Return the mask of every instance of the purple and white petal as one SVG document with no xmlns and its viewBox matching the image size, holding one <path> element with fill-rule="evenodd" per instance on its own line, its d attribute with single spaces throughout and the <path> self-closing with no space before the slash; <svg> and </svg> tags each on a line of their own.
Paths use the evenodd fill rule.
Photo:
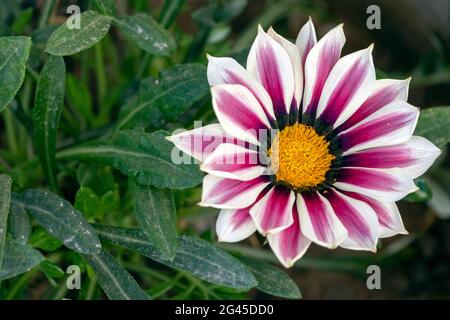
<svg viewBox="0 0 450 320">
<path fill-rule="evenodd" d="M 258 28 L 258 34 L 250 50 L 247 61 L 247 70 L 259 81 L 269 94 L 272 100 L 274 112 L 277 118 L 289 113 L 294 93 L 294 73 L 292 64 L 289 56 L 285 49 L 275 40 L 263 31 L 260 25 Z"/>
<path fill-rule="evenodd" d="M 247 141 L 254 144 L 259 145 L 259 136 L 260 130 L 265 130 L 270 129 L 270 124 L 261 106 L 253 94 L 245 87 L 241 85 L 234 85 L 226 84 L 216 86 L 211 88 L 213 106 L 216 115 L 222 127 L 228 134 L 236 137 L 241 140 Z"/>
<path fill-rule="evenodd" d="M 266 237 L 271 248 L 281 263 L 287 268 L 292 267 L 297 260 L 301 258 L 310 246 L 311 242 L 303 233 L 299 220 L 298 212 L 296 206 L 294 206 L 291 214 L 293 223 L 288 228 L 276 233 L 269 233 Z"/>
<path fill-rule="evenodd" d="M 401 216 L 397 207 L 395 203 L 391 202 L 391 203 L 379 201 L 375 199 L 366 196 L 359 193 L 343 192 L 344 194 L 348 196 L 364 202 L 368 204 L 375 212 L 377 216 L 379 224 L 379 238 L 384 238 L 393 236 L 399 234 L 408 234 L 403 224 Z"/>
<path fill-rule="evenodd" d="M 416 126 L 419 114 L 419 109 L 403 101 L 397 100 L 384 107 L 368 117 L 355 126 L 341 133 L 337 136 L 341 150 L 343 151 L 345 155 L 358 151 L 375 147 L 386 146 L 404 143 L 410 139 Z"/>
<path fill-rule="evenodd" d="M 311 18 L 309 18 L 308 22 L 302 27 L 298 35 L 295 43 L 298 49 L 300 55 L 302 67 L 303 71 L 305 65 L 306 59 L 311 49 L 315 46 L 317 42 L 317 38 L 315 28 Z"/>
<path fill-rule="evenodd" d="M 297 206 L 300 217 L 300 222 L 304 235 L 312 241 L 322 246 L 332 249 L 336 248 L 339 244 L 347 238 L 347 232 L 346 230 L 334 213 L 330 203 L 321 195 L 317 192 L 307 192 L 309 193 L 297 194 Z"/>
<path fill-rule="evenodd" d="M 207 76 L 210 86 L 214 86 L 222 84 L 239 84 L 245 86 L 256 98 L 264 110 L 268 119 L 271 120 L 275 120 L 275 117 L 272 104 L 272 100 L 267 92 L 257 80 L 253 78 L 245 68 L 232 58 L 226 57 L 214 57 L 207 54 L 208 62 Z"/>
<path fill-rule="evenodd" d="M 255 202 L 258 196 L 270 182 L 268 178 L 263 176 L 247 181 L 242 181 L 217 177 L 209 174 L 204 177 L 203 184 L 202 199 L 199 205 L 207 207 L 214 207 L 224 209 L 233 209 L 246 208 Z"/>
<path fill-rule="evenodd" d="M 374 198 L 381 199 L 388 202 L 394 202 L 400 200 L 410 193 L 418 190 L 413 181 L 413 179 L 400 170 L 392 169 L 388 170 L 364 168 L 342 168 L 336 171 L 336 181 L 332 184 L 336 187 L 345 191 L 356 192 L 361 193 Z"/>
<path fill-rule="evenodd" d="M 375 83 L 375 70 L 372 57 L 372 45 L 366 49 L 354 52 L 343 57 L 339 60 L 333 68 L 328 77 L 323 88 L 321 97 L 317 109 L 316 115 L 322 122 L 335 128 L 337 127 L 350 117 L 367 98 Z"/>
<path fill-rule="evenodd" d="M 185 153 L 200 161 L 202 161 L 215 150 L 218 145 L 226 142 L 233 143 L 237 143 L 238 140 L 234 137 L 226 133 L 222 128 L 220 124 L 211 124 L 206 126 L 175 134 L 165 138 L 170 141 L 179 149 Z"/>
<path fill-rule="evenodd" d="M 280 35 L 276 33 L 272 27 L 270 27 L 267 34 L 280 44 L 284 48 L 288 54 L 290 58 L 293 67 L 294 77 L 294 96 L 292 100 L 290 112 L 298 113 L 299 106 L 302 98 L 303 90 L 303 68 L 299 51 L 295 44 L 292 43 Z"/>
<path fill-rule="evenodd" d="M 353 114 L 353 115 L 337 128 L 339 132 L 347 130 L 360 122 L 383 107 L 394 101 L 398 100 L 407 101 L 410 78 L 403 80 L 398 80 L 388 79 L 376 80 L 372 92 L 366 100 Z"/>
<path fill-rule="evenodd" d="M 340 57 L 341 51 L 345 42 L 345 36 L 343 30 L 343 25 L 341 24 L 328 32 L 325 36 L 320 39 L 317 43 L 310 51 L 306 59 L 304 72 L 305 76 L 305 83 L 303 97 L 303 112 L 311 115 L 315 115 L 322 91 L 328 76 Z"/>
<path fill-rule="evenodd" d="M 266 167 L 262 166 L 259 160 L 259 154 L 257 150 L 252 150 L 238 145 L 225 143 L 218 146 L 215 151 L 206 158 L 200 168 L 203 171 L 216 176 L 244 181 L 251 180 L 263 174 L 267 170 Z"/>
<path fill-rule="evenodd" d="M 258 201 L 254 204 L 250 210 L 250 214 L 252 217 L 258 230 L 261 234 L 276 233 L 288 227 L 292 224 L 292 210 L 295 200 L 295 195 L 293 191 L 287 188 L 280 186 L 274 186 Z"/>
<path fill-rule="evenodd" d="M 354 250 L 366 250 L 375 252 L 378 239 L 379 230 L 378 225 L 378 219 L 376 214 L 372 208 L 366 203 L 349 197 L 335 190 L 330 189 L 325 194 L 325 196 L 331 204 L 336 215 L 346 229 L 348 236 L 340 245 L 341 247 Z"/>
<path fill-rule="evenodd" d="M 249 208 L 245 208 L 241 209 L 222 209 L 219 214 L 218 218 L 216 222 L 216 231 L 219 241 L 224 242 L 237 242 L 245 239 L 252 235 L 256 231 L 256 227 L 253 220 L 249 214 Z"/>
<path fill-rule="evenodd" d="M 408 142 L 397 145 L 368 149 L 356 152 L 343 157 L 342 164 L 345 167 L 359 167 L 383 169 L 401 168 L 405 174 L 415 178 L 425 173 L 441 153 L 441 150 L 428 140 L 419 136 L 413 136 Z"/>
</svg>

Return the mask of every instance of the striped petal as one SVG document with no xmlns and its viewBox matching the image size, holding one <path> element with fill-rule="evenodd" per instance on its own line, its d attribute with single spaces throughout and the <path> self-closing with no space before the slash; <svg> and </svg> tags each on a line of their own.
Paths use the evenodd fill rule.
<svg viewBox="0 0 450 320">
<path fill-rule="evenodd" d="M 260 165 L 259 156 L 258 151 L 248 149 L 239 145 L 225 143 L 218 146 L 213 153 L 209 155 L 201 166 L 201 170 L 210 174 L 220 177 L 246 181 L 251 180 L 265 173 L 266 168 Z"/>
<path fill-rule="evenodd" d="M 357 125 L 341 133 L 337 137 L 341 149 L 346 155 L 357 151 L 375 147 L 399 144 L 406 142 L 410 139 L 417 123 L 419 112 L 417 108 L 403 101 L 397 100 L 384 107 L 362 121 Z"/>
<path fill-rule="evenodd" d="M 305 66 L 305 84 L 303 98 L 303 113 L 306 113 L 306 117 L 313 121 L 322 92 L 324 86 L 328 76 L 338 60 L 345 42 L 345 36 L 343 30 L 343 25 L 341 24 L 328 32 L 324 37 L 320 39 L 314 47 L 310 51 L 306 59 Z"/>
<path fill-rule="evenodd" d="M 303 90 L 303 68 L 299 51 L 296 45 L 287 40 L 275 32 L 271 26 L 268 31 L 268 35 L 276 41 L 285 49 L 288 54 L 293 67 L 294 77 L 294 96 L 292 100 L 291 107 L 289 112 L 297 115 L 299 106 L 302 98 Z"/>
<path fill-rule="evenodd" d="M 299 219 L 297 207 L 295 205 L 291 213 L 293 223 L 288 228 L 276 233 L 271 233 L 267 235 L 268 242 L 271 248 L 279 260 L 286 268 L 292 267 L 297 260 L 301 258 L 309 247 L 312 242 L 303 233 Z"/>
<path fill-rule="evenodd" d="M 368 204 L 374 211 L 377 215 L 378 220 L 379 224 L 379 237 L 382 238 L 390 237 L 399 234 L 408 234 L 403 224 L 401 216 L 397 207 L 395 203 L 391 202 L 392 203 L 383 202 L 373 199 L 358 193 L 346 192 L 342 192 L 346 195 L 353 198 L 364 202 Z"/>
<path fill-rule="evenodd" d="M 271 99 L 269 95 L 259 82 L 252 77 L 245 68 L 232 58 L 226 57 L 213 57 L 207 54 L 208 62 L 207 74 L 209 83 L 212 86 L 223 84 L 239 84 L 245 86 L 256 98 L 264 110 L 266 115 L 269 120 L 274 120 L 275 118 Z"/>
<path fill-rule="evenodd" d="M 263 234 L 278 232 L 288 227 L 292 224 L 292 208 L 295 201 L 295 195 L 293 191 L 281 186 L 274 186 L 257 202 L 252 207 L 250 210 L 250 214 L 252 217 L 259 232 Z"/>
<path fill-rule="evenodd" d="M 241 85 L 232 85 L 226 84 L 216 86 L 211 88 L 213 106 L 217 117 L 223 128 L 227 133 L 240 139 L 254 144 L 259 145 L 259 136 L 260 130 L 266 130 L 270 128 L 269 122 L 261 106 L 253 94 L 245 87 Z"/>
<path fill-rule="evenodd" d="M 415 178 L 426 172 L 440 154 L 441 150 L 425 138 L 418 136 L 413 136 L 408 142 L 398 145 L 368 149 L 356 152 L 343 157 L 342 162 L 342 166 L 347 167 L 359 167 L 384 169 L 401 168 L 405 174 Z"/>
<path fill-rule="evenodd" d="M 198 205 L 209 207 L 214 207 L 224 209 L 234 209 L 245 208 L 254 203 L 258 196 L 270 182 L 266 177 L 260 177 L 247 181 L 242 181 L 217 177 L 212 175 L 206 175 L 203 181 L 202 200 Z"/>
<path fill-rule="evenodd" d="M 289 56 L 285 49 L 276 41 L 264 32 L 260 25 L 258 28 L 258 35 L 253 43 L 248 56 L 247 65 L 247 69 L 263 86 L 269 94 L 272 100 L 275 115 L 278 119 L 289 112 L 294 93 L 294 73 L 292 64 Z"/>
<path fill-rule="evenodd" d="M 237 142 L 237 139 L 225 133 L 220 124 L 213 124 L 183 132 L 167 137 L 168 140 L 175 144 L 176 147 L 185 153 L 200 161 L 202 161 L 215 150 L 217 146 L 225 142 L 231 142 L 229 143 Z"/>
<path fill-rule="evenodd" d="M 237 242 L 246 239 L 256 231 L 255 225 L 249 213 L 249 208 L 245 208 L 243 209 L 222 209 L 219 214 L 216 224 L 216 231 L 219 241 L 224 242 Z"/>
<path fill-rule="evenodd" d="M 328 126 L 337 127 L 350 117 L 367 98 L 375 83 L 375 71 L 372 56 L 372 51 L 373 45 L 368 48 L 345 56 L 338 61 L 330 73 L 325 83 L 317 109 L 317 117 L 320 118 L 320 122 Z"/>
<path fill-rule="evenodd" d="M 333 249 L 335 248 L 343 241 L 347 238 L 347 232 L 346 230 L 334 213 L 330 204 L 323 196 L 316 192 L 309 192 L 297 195 L 297 204 L 300 217 L 300 222 L 304 235 L 312 241 L 322 246 Z"/>
<path fill-rule="evenodd" d="M 340 245 L 341 247 L 354 250 L 366 250 L 375 252 L 379 232 L 377 215 L 369 205 L 364 202 L 351 198 L 337 191 L 330 189 L 325 195 L 333 208 L 336 215 L 346 229 L 348 236 Z"/>
<path fill-rule="evenodd" d="M 400 200 L 408 194 L 417 190 L 412 178 L 406 176 L 402 171 L 393 169 L 389 170 L 362 168 L 342 168 L 336 171 L 336 181 L 333 185 L 342 190 L 361 193 L 388 202 L 394 202 Z"/>
<path fill-rule="evenodd" d="M 347 130 L 360 122 L 383 107 L 394 101 L 398 100 L 407 101 L 410 78 L 405 80 L 398 80 L 388 79 L 376 80 L 372 92 L 363 104 L 354 112 L 352 116 L 348 119 L 338 128 L 339 132 Z"/>
<path fill-rule="evenodd" d="M 298 35 L 295 43 L 298 49 L 300 55 L 302 67 L 303 71 L 306 61 L 307 57 L 312 48 L 316 45 L 317 41 L 316 32 L 311 18 L 309 18 L 308 22 L 302 27 Z"/>
</svg>

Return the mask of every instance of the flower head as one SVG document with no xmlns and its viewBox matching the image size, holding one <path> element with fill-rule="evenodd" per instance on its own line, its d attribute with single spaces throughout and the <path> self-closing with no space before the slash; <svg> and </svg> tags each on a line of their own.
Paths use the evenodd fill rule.
<svg viewBox="0 0 450 320">
<path fill-rule="evenodd" d="M 266 34 L 261 27 L 249 53 L 246 69 L 231 58 L 219 58 L 208 56 L 208 78 L 211 88 L 214 110 L 220 123 L 207 126 L 168 137 L 178 148 L 202 162 L 201 169 L 207 173 L 204 179 L 201 205 L 221 208 L 216 227 L 219 240 L 229 242 L 240 241 L 257 231 L 266 237 L 273 251 L 284 266 L 290 267 L 303 255 L 312 242 L 328 248 L 342 247 L 347 249 L 376 251 L 377 239 L 406 233 L 395 202 L 417 189 L 412 180 L 427 170 L 440 153 L 439 149 L 424 138 L 412 135 L 418 119 L 419 109 L 407 103 L 409 80 L 376 80 L 372 56 L 373 46 L 341 57 L 345 39 L 342 25 L 337 26 L 318 41 L 310 19 L 300 31 L 295 44 L 285 39 L 270 28 Z"/>
</svg>

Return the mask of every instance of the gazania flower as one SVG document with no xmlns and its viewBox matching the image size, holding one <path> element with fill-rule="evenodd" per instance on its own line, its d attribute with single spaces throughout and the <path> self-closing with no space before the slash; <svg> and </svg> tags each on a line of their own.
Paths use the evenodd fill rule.
<svg viewBox="0 0 450 320">
<path fill-rule="evenodd" d="M 406 102 L 409 80 L 376 80 L 371 47 L 340 57 L 345 40 L 342 24 L 337 26 L 318 41 L 311 20 L 300 30 L 295 45 L 269 29 L 267 33 L 260 28 L 249 53 L 246 69 L 231 58 L 208 57 L 208 79 L 211 86 L 213 107 L 219 122 L 168 137 L 178 148 L 202 162 L 201 169 L 207 173 L 203 182 L 202 206 L 209 206 L 221 209 L 217 222 L 216 229 L 220 241 L 235 242 L 248 237 L 256 231 L 267 237 L 268 243 L 282 264 L 288 268 L 303 255 L 312 242 L 328 248 L 342 247 L 346 249 L 375 251 L 378 239 L 407 233 L 395 202 L 417 189 L 413 180 L 427 170 L 441 151 L 425 138 L 413 135 L 420 110 Z M 274 135 L 260 135 L 262 131 L 274 130 Z"/>
</svg>

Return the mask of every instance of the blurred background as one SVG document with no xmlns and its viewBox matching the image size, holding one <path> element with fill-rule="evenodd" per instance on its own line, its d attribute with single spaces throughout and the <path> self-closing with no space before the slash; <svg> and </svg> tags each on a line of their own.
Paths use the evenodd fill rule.
<svg viewBox="0 0 450 320">
<path fill-rule="evenodd" d="M 378 77 L 403 79 L 412 76 L 409 103 L 422 108 L 450 105 L 450 61 L 449 0 L 383 0 L 247 0 L 213 1 L 187 0 L 171 27 L 179 45 L 173 57 L 148 60 L 148 56 L 114 30 L 101 42 L 105 53 L 103 63 L 108 83 L 108 90 L 98 90 L 96 78 L 99 71 L 94 63 L 97 52 L 90 51 L 66 59 L 68 70 L 77 77 L 70 80 L 74 87 L 68 91 L 68 104 L 89 103 L 98 117 L 93 121 L 87 123 L 63 114 L 62 127 L 65 137 L 59 144 L 69 143 L 89 131 L 87 138 L 100 135 L 117 114 L 120 107 L 138 88 L 138 79 L 148 75 L 156 75 L 160 70 L 173 63 L 190 62 L 206 63 L 206 53 L 218 56 L 233 56 L 244 65 L 248 50 L 256 34 L 258 23 L 267 28 L 272 25 L 277 32 L 294 41 L 298 32 L 310 16 L 313 21 L 319 38 L 337 24 L 343 23 L 347 40 L 343 54 L 364 48 L 375 42 L 374 59 Z M 381 240 L 377 255 L 338 249 L 331 251 L 312 245 L 306 255 L 289 273 L 296 281 L 305 299 L 450 299 L 450 160 L 446 149 L 427 175 L 416 181 L 421 190 L 399 203 L 405 226 L 411 234 Z M 84 10 L 89 7 L 89 1 L 56 1 L 49 20 L 53 26 L 34 30 L 30 21 L 37 21 L 40 13 L 46 7 L 46 0 L 2 0 L 0 6 L 0 35 L 10 33 L 12 28 L 21 33 L 33 33 L 33 43 L 41 44 L 56 27 L 67 19 L 65 8 L 71 4 L 79 5 Z M 200 188 L 177 195 L 177 201 L 180 229 L 193 231 L 212 241 L 217 241 L 213 233 L 217 211 L 196 206 L 200 196 Z M 276 263 L 275 257 L 261 245 L 262 241 L 254 236 L 247 241 L 236 245 L 218 244 L 224 248 L 249 256 Z M 163 7 L 163 0 L 117 0 L 118 15 L 140 11 L 148 12 L 157 18 Z M 215 121 L 209 101 L 186 113 L 173 127 L 192 127 L 193 120 Z M 42 174 L 22 168 L 11 173 L 17 186 L 38 186 Z M 366 285 L 366 267 L 373 264 L 381 267 L 381 290 L 369 290 Z M 366 11 L 369 5 L 377 5 L 380 9 L 380 29 L 367 29 L 367 19 L 372 15 Z M 48 286 L 37 280 L 26 295 L 31 298 L 43 298 Z M 65 179 L 64 193 L 67 199 L 73 200 L 77 185 L 69 178 Z M 71 100 L 71 90 L 86 92 L 85 87 L 77 85 L 77 78 L 87 84 L 86 100 Z M 31 66 L 39 68 L 42 51 L 34 50 L 31 56 Z M 248 298 L 271 298 L 261 293 L 251 291 Z M 0 131 L 7 130 L 5 121 L 0 121 Z M 21 13 L 25 8 L 32 8 L 27 17 Z M 0 141 L 0 145 L 6 145 L 7 141 Z M 17 157 L 27 157 L 19 153 Z"/>
</svg>

